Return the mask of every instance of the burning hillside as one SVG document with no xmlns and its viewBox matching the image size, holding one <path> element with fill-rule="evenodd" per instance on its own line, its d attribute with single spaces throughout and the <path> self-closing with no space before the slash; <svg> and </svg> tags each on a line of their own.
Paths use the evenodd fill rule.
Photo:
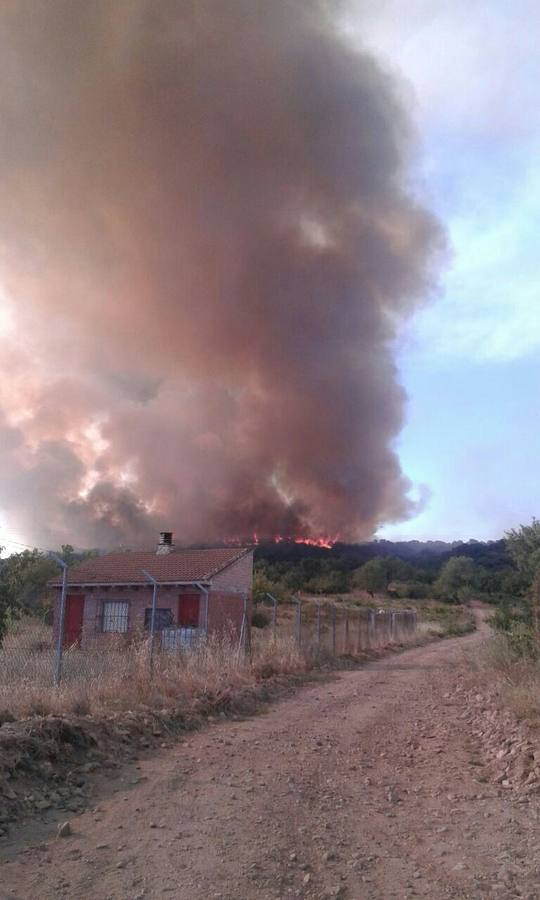
<svg viewBox="0 0 540 900">
<path fill-rule="evenodd" d="M 311 0 L 198 0 L 95 0 L 91 3 L 10 0 L 2 5 L 0 108 L 5 127 L 0 145 L 3 206 L 0 269 L 5 315 L 0 317 L 0 465 L 5 477 L 0 488 L 0 510 L 14 531 L 42 544 L 114 545 L 147 543 L 163 521 L 174 523 L 183 541 L 216 539 L 228 534 L 301 535 L 298 541 L 326 546 L 337 532 L 346 540 L 368 538 L 381 522 L 405 518 L 415 509 L 392 444 L 403 423 L 404 395 L 397 382 L 392 347 L 404 321 L 429 292 L 441 238 L 439 226 L 410 190 L 414 146 L 399 86 L 370 55 L 350 45 L 336 18 L 342 5 Z"/>
</svg>

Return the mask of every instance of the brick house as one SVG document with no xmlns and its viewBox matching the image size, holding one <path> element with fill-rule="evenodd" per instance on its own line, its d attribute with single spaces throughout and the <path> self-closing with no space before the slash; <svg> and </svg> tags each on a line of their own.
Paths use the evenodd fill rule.
<svg viewBox="0 0 540 900">
<path fill-rule="evenodd" d="M 69 569 L 64 628 L 64 645 L 83 647 L 124 637 L 150 634 L 154 586 L 148 575 L 157 583 L 154 626 L 163 646 L 169 648 L 191 643 L 202 635 L 228 632 L 239 638 L 243 627 L 249 630 L 253 566 L 253 550 L 240 548 L 182 549 L 174 547 L 171 532 L 162 532 L 157 550 L 116 552 L 89 559 Z M 54 635 L 57 640 L 60 617 L 62 577 L 49 581 L 50 587 L 55 590 L 54 611 Z"/>
</svg>

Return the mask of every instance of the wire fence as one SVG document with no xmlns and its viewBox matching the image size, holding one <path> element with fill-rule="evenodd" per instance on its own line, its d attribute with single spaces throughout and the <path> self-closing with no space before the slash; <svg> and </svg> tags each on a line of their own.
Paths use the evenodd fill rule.
<svg viewBox="0 0 540 900">
<path fill-rule="evenodd" d="M 417 629 L 417 611 L 410 609 L 388 610 L 360 607 L 350 607 L 327 601 L 298 601 L 291 604 L 280 604 L 269 596 L 264 602 L 255 604 L 251 618 L 255 627 L 250 628 L 244 620 L 240 632 L 228 635 L 230 650 L 244 664 L 251 654 L 263 651 L 271 655 L 273 644 L 288 645 L 306 656 L 321 657 L 357 656 L 365 651 L 410 641 Z M 125 679 L 145 668 L 150 678 L 153 671 L 153 656 L 159 673 L 170 658 L 206 653 L 207 635 L 201 628 L 184 629 L 163 627 L 152 636 L 96 635 L 96 640 L 84 642 L 84 646 L 63 647 L 61 663 L 61 685 L 117 678 Z M 26 616 L 12 623 L 0 641 L 0 715 L 15 687 L 39 688 L 59 684 L 57 647 L 51 626 L 33 617 Z"/>
<path fill-rule="evenodd" d="M 318 601 L 297 599 L 294 604 L 281 604 L 272 595 L 255 605 L 253 623 L 262 625 L 262 629 L 270 639 L 288 635 L 304 653 L 317 655 L 323 653 L 330 656 L 356 656 L 366 651 L 380 648 L 390 644 L 399 644 L 409 640 L 415 635 L 417 628 L 417 613 L 415 609 L 388 609 L 365 607 L 351 607 L 322 599 Z"/>
</svg>

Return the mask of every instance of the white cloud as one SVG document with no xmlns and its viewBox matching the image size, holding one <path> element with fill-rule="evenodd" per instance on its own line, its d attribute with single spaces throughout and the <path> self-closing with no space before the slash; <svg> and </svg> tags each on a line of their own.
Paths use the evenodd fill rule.
<svg viewBox="0 0 540 900">
<path fill-rule="evenodd" d="M 485 213 L 478 214 L 473 206 L 448 223 L 454 258 L 446 275 L 441 298 L 417 316 L 413 326 L 416 350 L 429 357 L 455 357 L 464 356 L 481 361 L 508 361 L 537 353 L 540 349 L 540 259 L 537 252 L 537 236 L 540 213 L 540 176 L 534 171 L 528 174 L 517 173 L 518 186 L 499 204 Z"/>
<path fill-rule="evenodd" d="M 354 39 L 370 47 L 411 83 L 416 96 L 415 114 L 425 152 L 423 174 L 425 189 L 448 228 L 452 254 L 437 301 L 417 315 L 404 342 L 405 349 L 437 365 L 464 357 L 482 362 L 509 361 L 540 351 L 540 262 L 537 251 L 537 235 L 540 212 L 540 178 L 537 173 L 540 125 L 540 56 L 537 50 L 537 36 L 540 25 L 540 5 L 534 0 L 452 0 L 451 4 L 424 0 L 350 0 L 347 26 Z"/>
<path fill-rule="evenodd" d="M 386 58 L 391 67 L 400 71 L 415 87 L 421 119 L 446 130 L 467 128 L 471 133 L 515 136 L 534 133 L 540 121 L 540 106 L 538 102 L 538 84 L 540 73 L 540 59 L 537 48 L 537 37 L 540 26 L 540 6 L 536 0 L 455 0 L 446 3 L 422 0 L 352 0 L 347 6 L 347 27 L 356 39 Z"/>
</svg>

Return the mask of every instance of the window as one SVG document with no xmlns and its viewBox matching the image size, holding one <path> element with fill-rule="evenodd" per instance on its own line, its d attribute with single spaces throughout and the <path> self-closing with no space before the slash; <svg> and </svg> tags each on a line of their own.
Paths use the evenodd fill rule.
<svg viewBox="0 0 540 900">
<path fill-rule="evenodd" d="M 155 623 L 155 631 L 160 631 L 165 628 L 169 628 L 173 626 L 173 621 L 172 610 L 169 608 L 156 608 Z M 145 628 L 149 630 L 151 626 L 152 608 L 147 608 L 145 611 Z"/>
<path fill-rule="evenodd" d="M 129 601 L 103 601 L 102 614 L 102 631 L 112 633 L 125 633 L 128 631 Z"/>
</svg>

